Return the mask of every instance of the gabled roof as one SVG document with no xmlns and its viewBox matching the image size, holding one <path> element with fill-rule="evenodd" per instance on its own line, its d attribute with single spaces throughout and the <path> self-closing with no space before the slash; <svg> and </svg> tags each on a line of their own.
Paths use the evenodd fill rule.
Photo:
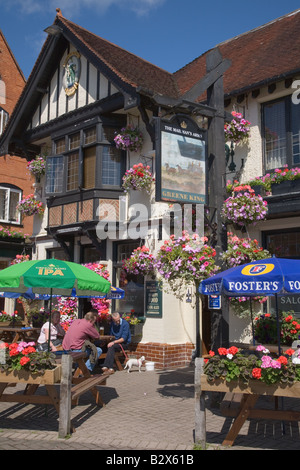
<svg viewBox="0 0 300 470">
<path fill-rule="evenodd" d="M 68 20 L 58 13 L 55 22 L 58 26 L 63 26 L 76 36 L 99 60 L 105 64 L 112 73 L 116 75 L 125 83 L 135 88 L 141 87 L 163 95 L 168 95 L 174 97 L 178 97 L 178 92 L 175 80 L 172 74 L 161 68 L 156 66 L 145 60 L 106 40 Z"/>
<path fill-rule="evenodd" d="M 279 79 L 290 77 L 300 71 L 300 9 L 261 26 L 217 45 L 223 58 L 230 59 L 232 66 L 224 73 L 224 95 L 241 93 L 249 89 L 258 87 L 264 84 L 274 82 Z M 180 94 L 186 93 L 206 72 L 206 52 L 181 69 L 174 73 L 176 81 Z"/>
<path fill-rule="evenodd" d="M 151 95 L 162 95 L 176 100 L 186 93 L 202 78 L 206 75 L 206 52 L 173 74 L 168 72 L 79 26 L 63 17 L 61 12 L 58 8 L 54 24 L 63 33 L 55 37 L 49 34 L 45 42 L 2 137 L 1 143 L 7 142 L 13 135 L 21 137 L 22 131 L 28 124 L 31 115 L 40 98 L 39 90 L 46 86 L 59 58 L 63 54 L 68 42 L 73 42 L 75 46 L 88 56 L 95 66 L 107 73 L 109 79 L 125 93 L 133 94 L 140 93 Z M 293 77 L 300 72 L 300 62 L 299 58 L 300 44 L 300 9 L 262 26 L 228 40 L 216 46 L 220 51 L 223 58 L 231 60 L 231 67 L 224 73 L 224 95 L 239 94 L 244 92 L 281 79 Z"/>
<path fill-rule="evenodd" d="M 22 71 L 11 49 L 1 29 L 0 30 L 0 36 L 2 37 L 3 41 L 4 42 L 11 57 L 20 74 L 20 75 L 24 81 L 25 84 L 26 80 Z"/>
</svg>

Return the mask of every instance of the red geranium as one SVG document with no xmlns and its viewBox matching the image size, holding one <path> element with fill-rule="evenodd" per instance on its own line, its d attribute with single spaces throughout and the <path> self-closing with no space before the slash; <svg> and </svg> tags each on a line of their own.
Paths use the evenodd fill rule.
<svg viewBox="0 0 300 470">
<path fill-rule="evenodd" d="M 285 356 L 281 356 L 276 360 L 279 362 L 284 365 L 287 365 L 288 361 L 286 357 Z"/>
<path fill-rule="evenodd" d="M 219 355 L 227 355 L 227 349 L 225 348 L 219 348 L 218 351 Z"/>
<path fill-rule="evenodd" d="M 24 355 L 28 355 L 27 354 L 36 352 L 36 349 L 34 347 L 30 346 L 28 347 L 27 347 L 22 350 L 22 354 Z"/>
<path fill-rule="evenodd" d="M 252 374 L 253 378 L 258 379 L 262 378 L 261 377 L 261 369 L 259 368 L 255 368 L 252 370 Z"/>
<path fill-rule="evenodd" d="M 23 366 L 26 364 L 30 361 L 30 358 L 27 356 L 25 356 L 21 358 L 20 361 L 20 365 Z"/>
<path fill-rule="evenodd" d="M 230 354 L 235 355 L 239 350 L 237 347 L 233 346 L 229 348 L 227 352 Z"/>
</svg>

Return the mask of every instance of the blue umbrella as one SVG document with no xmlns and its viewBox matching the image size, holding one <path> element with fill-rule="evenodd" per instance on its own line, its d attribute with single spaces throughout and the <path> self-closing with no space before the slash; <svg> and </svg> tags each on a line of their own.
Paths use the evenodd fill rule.
<svg viewBox="0 0 300 470">
<path fill-rule="evenodd" d="M 50 300 L 50 295 L 44 294 L 33 294 L 31 287 L 26 292 L 22 293 L 10 292 L 0 292 L 0 298 L 6 297 L 7 298 L 18 298 L 21 296 L 26 299 L 35 300 Z M 94 296 L 87 296 L 77 295 L 74 289 L 69 297 L 86 298 L 96 298 L 119 299 L 124 299 L 125 291 L 119 288 L 111 286 L 111 290 L 110 293 L 104 295 L 98 296 L 92 295 Z M 52 297 L 64 297 L 60 295 L 58 295 L 52 295 Z"/>
<path fill-rule="evenodd" d="M 245 296 L 250 297 L 263 295 L 264 296 L 275 296 L 276 302 L 277 329 L 278 341 L 278 348 L 280 354 L 280 334 L 277 295 L 300 294 L 300 260 L 279 258 L 273 257 L 262 260 L 258 260 L 232 268 L 219 273 L 201 282 L 199 288 L 200 293 L 206 295 L 225 295 L 231 297 Z"/>
<path fill-rule="evenodd" d="M 201 282 L 199 288 L 199 292 L 206 295 L 217 294 L 217 295 L 224 294 L 232 297 L 243 296 L 255 296 L 260 295 L 269 296 L 277 294 L 300 294 L 300 260 L 277 258 L 274 257 L 262 260 L 258 260 L 232 268 L 219 273 Z"/>
</svg>

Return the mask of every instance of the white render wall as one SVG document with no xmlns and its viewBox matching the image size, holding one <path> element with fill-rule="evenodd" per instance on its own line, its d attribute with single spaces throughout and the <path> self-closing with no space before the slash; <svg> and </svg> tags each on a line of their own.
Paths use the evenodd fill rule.
<svg viewBox="0 0 300 470">
<path fill-rule="evenodd" d="M 261 87 L 259 96 L 255 100 L 250 93 L 240 105 L 232 102 L 230 107 L 226 109 L 229 113 L 234 107 L 237 112 L 241 112 L 246 119 L 251 122 L 251 130 L 249 144 L 235 147 L 235 161 L 237 165 L 236 171 L 240 171 L 241 159 L 244 158 L 244 167 L 242 171 L 242 176 L 240 181 L 244 183 L 258 176 L 262 176 L 263 172 L 263 153 L 261 133 L 261 104 L 267 102 L 272 101 L 285 96 L 291 95 L 296 90 L 291 87 L 286 89 L 284 81 L 278 83 L 274 92 L 270 94 L 267 87 Z M 274 219 L 260 222 L 254 227 L 249 227 L 248 230 L 250 238 L 257 239 L 260 245 L 262 244 L 261 233 L 267 230 L 279 230 L 284 227 L 284 229 L 293 228 L 300 225 L 300 217 L 292 218 Z M 230 310 L 229 323 L 229 338 L 230 342 L 252 343 L 252 336 L 251 321 L 246 319 L 240 319 Z M 231 231 L 240 237 L 247 237 L 247 234 L 243 234 L 239 231 L 235 232 L 231 226 Z M 227 179 L 233 181 L 233 176 L 228 174 Z"/>
</svg>

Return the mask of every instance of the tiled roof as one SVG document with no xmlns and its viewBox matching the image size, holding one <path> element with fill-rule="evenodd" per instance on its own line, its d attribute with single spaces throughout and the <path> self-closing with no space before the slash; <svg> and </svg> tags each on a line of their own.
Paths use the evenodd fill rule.
<svg viewBox="0 0 300 470">
<path fill-rule="evenodd" d="M 68 20 L 59 14 L 55 22 L 59 25 L 61 23 L 72 33 L 87 46 L 90 51 L 99 59 L 115 74 L 125 83 L 135 87 L 133 88 L 141 87 L 156 93 L 177 97 L 178 93 L 176 83 L 172 74 L 131 53 L 116 45 L 96 35 Z"/>
<path fill-rule="evenodd" d="M 218 45 L 223 58 L 229 59 L 233 65 L 224 73 L 224 94 L 228 94 L 242 91 L 248 88 L 253 88 L 267 81 L 274 81 L 280 77 L 291 76 L 293 72 L 300 70 L 300 9 L 262 26 L 233 38 Z M 180 93 L 185 94 L 206 72 L 206 52 L 174 74 Z"/>
</svg>

